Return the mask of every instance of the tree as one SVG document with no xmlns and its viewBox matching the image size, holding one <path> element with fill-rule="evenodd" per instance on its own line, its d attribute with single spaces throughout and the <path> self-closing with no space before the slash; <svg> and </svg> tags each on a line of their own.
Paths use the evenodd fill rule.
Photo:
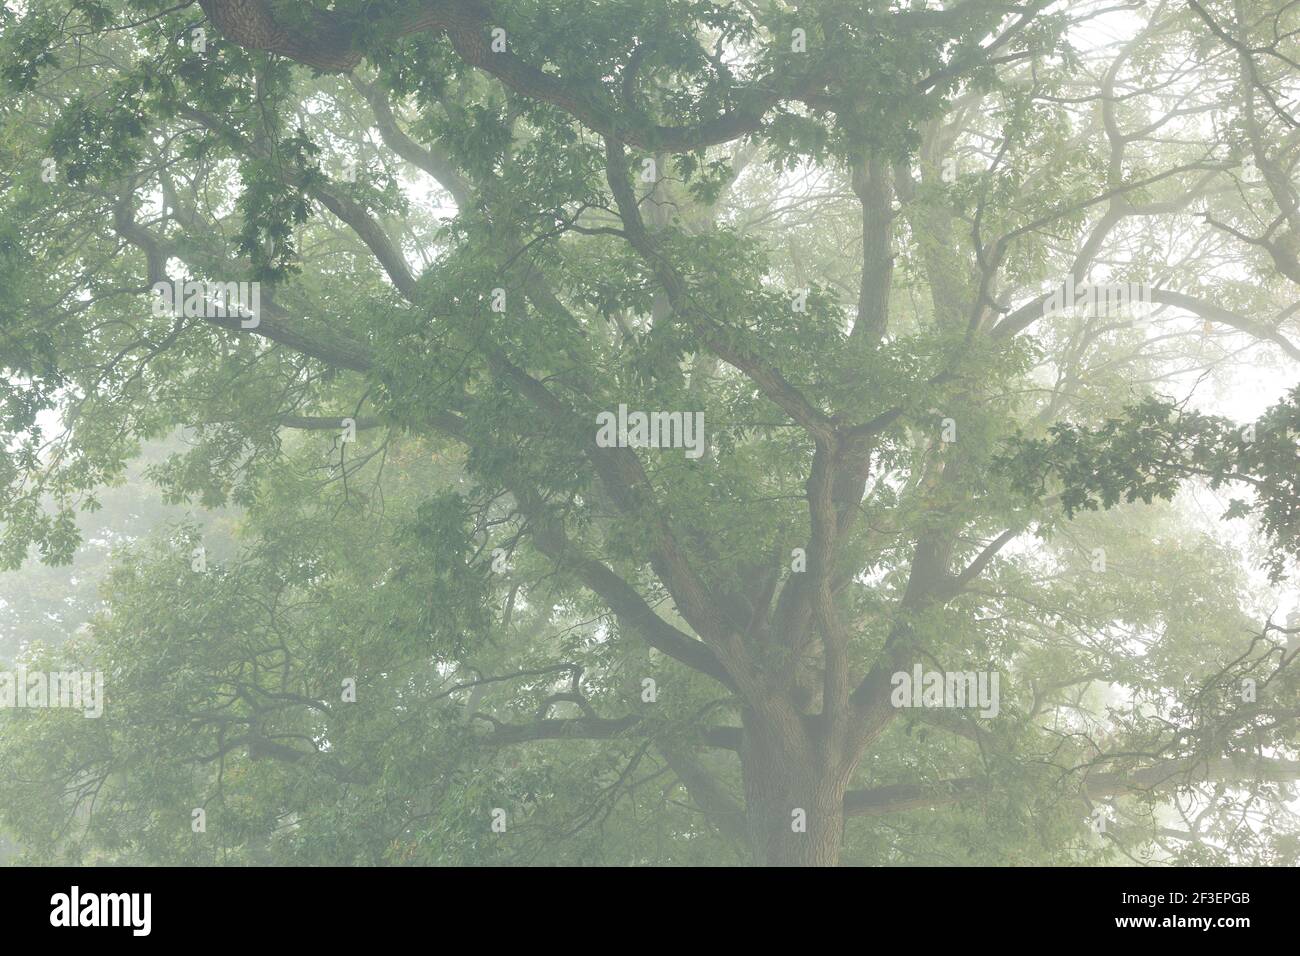
<svg viewBox="0 0 1300 956">
<path fill-rule="evenodd" d="M 150 470 L 171 499 L 244 509 L 240 555 L 193 572 L 194 531 L 124 555 L 106 584 L 107 612 L 55 659 L 105 671 L 113 707 L 100 722 L 61 713 L 14 713 L 0 742 L 0 812 L 29 849 L 111 860 L 457 862 L 750 860 L 758 863 L 1094 861 L 1135 853 L 1177 860 L 1295 861 L 1297 830 L 1283 799 L 1299 771 L 1295 674 L 1237 554 L 1155 501 L 1190 479 L 1239 480 L 1286 459 L 1245 459 L 1222 443 L 1191 460 L 1166 454 L 1174 419 L 1155 393 L 1256 361 L 1293 362 L 1300 137 L 1282 91 L 1296 53 L 1289 5 L 1068 3 L 622 2 L 72 2 L 5 4 L 0 249 L 4 351 L 4 559 L 65 561 L 78 545 L 77 516 L 149 440 L 185 426 L 193 448 Z M 994 713 L 898 705 L 899 677 L 916 670 L 1001 677 Z M 1286 566 L 1293 510 L 1267 526 Z M 1085 282 L 1102 298 L 1074 308 Z"/>
</svg>

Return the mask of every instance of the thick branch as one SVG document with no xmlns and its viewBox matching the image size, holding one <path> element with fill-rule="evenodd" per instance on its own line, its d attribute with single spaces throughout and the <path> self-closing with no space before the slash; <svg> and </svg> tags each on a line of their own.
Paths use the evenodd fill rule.
<svg viewBox="0 0 1300 956">
<path fill-rule="evenodd" d="M 1207 782 L 1242 783 L 1257 781 L 1291 781 L 1300 779 L 1300 761 L 1277 759 L 1245 759 L 1221 758 L 1207 762 L 1196 757 L 1163 762 L 1131 773 L 1101 773 L 1088 776 L 1081 793 L 1091 799 L 1160 791 Z M 960 778 L 933 784 L 899 784 L 845 793 L 845 814 L 852 816 L 874 816 L 915 809 L 936 808 L 957 804 L 988 791 L 985 782 L 977 778 Z"/>
</svg>

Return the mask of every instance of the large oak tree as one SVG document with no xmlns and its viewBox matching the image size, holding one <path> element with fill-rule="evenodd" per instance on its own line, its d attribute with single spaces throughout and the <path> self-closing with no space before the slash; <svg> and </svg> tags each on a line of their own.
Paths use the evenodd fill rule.
<svg viewBox="0 0 1300 956">
<path fill-rule="evenodd" d="M 283 3 L 266 0 L 26 1 L 0 7 L 0 367 L 5 367 L 0 551 L 8 565 L 72 559 L 79 517 L 145 447 L 179 446 L 149 472 L 169 500 L 240 508 L 239 548 L 209 564 L 198 527 L 120 552 L 95 623 L 64 647 L 31 650 L 30 662 L 105 670 L 106 717 L 14 712 L 0 730 L 0 815 L 31 851 L 120 860 L 370 862 L 1047 862 L 1134 859 L 1294 863 L 1297 696 L 1283 622 L 1266 618 L 1239 553 L 1167 503 L 1185 481 L 1244 488 L 1230 515 L 1258 512 L 1280 576 L 1295 545 L 1295 403 L 1282 400 L 1251 432 L 1160 399 L 1256 361 L 1293 376 L 1300 263 L 1300 119 L 1294 107 L 1300 10 L 1279 0 L 1176 3 L 576 0 Z M 893 675 L 915 668 L 999 674 L 999 713 L 894 706 Z M 620 408 L 704 414 L 705 453 L 598 443 L 597 416 Z M 153 285 L 180 279 L 261 283 L 258 319 L 154 311 Z M 1065 283 L 1149 283 L 1150 309 L 1050 309 Z"/>
</svg>

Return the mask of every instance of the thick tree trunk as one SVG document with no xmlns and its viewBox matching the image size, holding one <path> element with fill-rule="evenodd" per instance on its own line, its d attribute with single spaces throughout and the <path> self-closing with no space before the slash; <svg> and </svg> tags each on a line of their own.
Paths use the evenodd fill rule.
<svg viewBox="0 0 1300 956">
<path fill-rule="evenodd" d="M 741 756 L 746 806 L 745 811 L 747 836 L 756 866 L 838 866 L 844 828 L 843 800 L 849 777 L 812 741 L 792 745 L 789 734 L 774 733 L 753 718 L 746 720 Z"/>
</svg>

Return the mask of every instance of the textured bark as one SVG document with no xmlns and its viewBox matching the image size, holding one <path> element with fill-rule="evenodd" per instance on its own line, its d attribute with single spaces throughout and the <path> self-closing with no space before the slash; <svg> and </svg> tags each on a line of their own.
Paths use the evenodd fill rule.
<svg viewBox="0 0 1300 956">
<path fill-rule="evenodd" d="M 801 728 L 773 727 L 751 715 L 747 715 L 741 753 L 745 798 L 746 833 L 755 864 L 767 866 L 838 866 L 844 831 L 844 799 L 849 775 Z M 796 811 L 802 809 L 806 830 L 798 833 L 794 827 Z"/>
<path fill-rule="evenodd" d="M 858 160 L 851 172 L 851 186 L 861 205 L 862 243 L 862 273 L 858 303 L 858 314 L 852 333 L 853 339 L 874 345 L 881 341 L 887 329 L 891 279 L 893 266 L 892 217 L 891 205 L 892 191 L 889 180 L 889 167 L 883 159 L 873 156 Z"/>
</svg>

